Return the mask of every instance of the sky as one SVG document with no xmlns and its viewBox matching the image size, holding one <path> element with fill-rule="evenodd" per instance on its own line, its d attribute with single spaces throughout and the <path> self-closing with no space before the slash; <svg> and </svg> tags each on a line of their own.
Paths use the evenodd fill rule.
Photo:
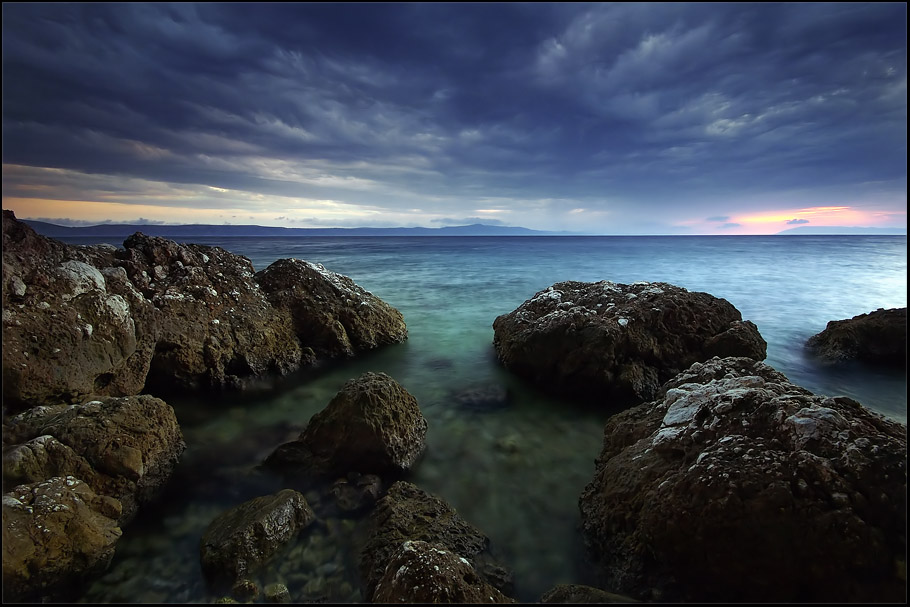
<svg viewBox="0 0 910 607">
<path fill-rule="evenodd" d="M 72 4 L 2 3 L 2 206 L 18 216 L 72 226 L 103 223 L 250 224 L 293 227 L 436 226 L 478 223 L 600 234 L 769 234 L 800 226 L 907 227 L 907 11 L 905 3 L 565 3 L 340 3 Z"/>
</svg>

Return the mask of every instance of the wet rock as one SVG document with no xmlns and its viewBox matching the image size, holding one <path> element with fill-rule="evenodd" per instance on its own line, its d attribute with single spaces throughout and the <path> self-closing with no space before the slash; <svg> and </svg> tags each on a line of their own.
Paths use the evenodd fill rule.
<svg viewBox="0 0 910 607">
<path fill-rule="evenodd" d="M 103 397 L 77 405 L 34 408 L 6 420 L 4 424 L 4 440 L 11 444 L 3 453 L 4 484 L 38 482 L 54 476 L 73 475 L 87 483 L 95 493 L 115 498 L 123 505 L 119 521 L 121 525 L 130 521 L 141 505 L 153 501 L 161 492 L 186 446 L 173 409 L 162 400 L 145 395 L 126 397 Z"/>
<path fill-rule="evenodd" d="M 572 604 L 585 604 L 632 603 L 639 602 L 634 599 L 589 586 L 576 584 L 558 584 L 541 596 L 538 602 L 543 603 Z"/>
<path fill-rule="evenodd" d="M 881 309 L 849 319 L 828 322 L 825 330 L 811 337 L 807 342 L 806 347 L 821 359 L 831 362 L 855 360 L 902 369 L 906 369 L 907 337 L 907 308 L 895 308 L 893 309 Z"/>
<path fill-rule="evenodd" d="M 509 395 L 507 389 L 502 386 L 494 384 L 487 384 L 470 387 L 456 392 L 452 395 L 452 399 L 455 404 L 463 408 L 478 411 L 486 411 L 504 408 L 509 405 Z"/>
<path fill-rule="evenodd" d="M 18 486 L 3 496 L 2 564 L 3 602 L 45 602 L 74 600 L 87 582 L 107 568 L 114 554 L 115 544 L 122 533 L 116 521 L 120 515 L 120 503 L 113 498 L 97 495 L 83 482 L 71 476 L 52 478 L 42 482 Z"/>
<path fill-rule="evenodd" d="M 506 368 L 543 388 L 563 396 L 594 400 L 617 406 L 639 403 L 654 398 L 662 384 L 693 363 L 719 355 L 743 356 L 761 360 L 765 358 L 766 344 L 753 323 L 743 320 L 739 311 L 726 300 L 664 283 L 638 282 L 628 285 L 605 281 L 589 283 L 571 281 L 558 283 L 539 292 L 512 312 L 494 320 L 494 346 L 500 360 Z"/>
<path fill-rule="evenodd" d="M 846 397 L 815 396 L 766 365 L 746 358 L 716 358 L 694 365 L 664 386 L 664 396 L 609 418 L 595 476 L 580 498 L 583 534 L 593 557 L 599 562 L 605 586 L 631 596 L 670 602 L 887 602 L 904 600 L 907 580 L 900 572 L 906 551 L 906 427 L 871 412 Z"/>
<path fill-rule="evenodd" d="M 273 603 L 290 603 L 290 594 L 288 588 L 283 584 L 275 583 L 266 586 L 264 593 L 266 600 Z"/>
<path fill-rule="evenodd" d="M 343 512 L 351 513 L 363 511 L 373 506 L 378 499 L 382 490 L 382 482 L 379 476 L 370 474 L 364 475 L 357 473 L 349 473 L 346 478 L 336 480 L 331 487 L 331 491 L 335 499 L 336 506 Z"/>
<path fill-rule="evenodd" d="M 249 579 L 240 579 L 232 586 L 231 591 L 232 596 L 241 601 L 254 601 L 259 595 L 260 591 L 258 585 L 253 581 Z"/>
<path fill-rule="evenodd" d="M 416 541 L 427 542 L 467 560 L 482 580 L 507 595 L 512 591 L 512 575 L 495 561 L 489 551 L 489 539 L 479 530 L 465 521 L 444 501 L 421 490 L 409 482 L 399 481 L 392 485 L 387 493 L 376 505 L 369 517 L 369 535 L 361 552 L 360 569 L 365 597 L 373 596 L 378 584 L 385 574 L 388 563 L 399 552 L 406 541 Z"/>
<path fill-rule="evenodd" d="M 296 442 L 278 448 L 266 461 L 267 466 L 284 469 L 291 469 L 298 465 L 311 474 L 344 475 L 350 472 L 397 475 L 410 469 L 424 451 L 427 423 L 421 412 L 416 399 L 391 377 L 385 374 L 368 372 L 355 379 L 348 381 L 323 410 L 313 416 Z"/>
<path fill-rule="evenodd" d="M 357 352 L 407 340 L 407 330 L 403 317 L 399 311 L 354 283 L 350 278 L 328 270 L 323 265 L 296 259 L 281 259 L 256 275 L 256 280 L 273 306 L 290 314 L 295 333 L 304 349 L 310 348 L 317 357 L 352 356 Z"/>
<path fill-rule="evenodd" d="M 255 498 L 228 511 L 216 518 L 204 532 L 201 542 L 201 560 L 203 572 L 212 587 L 231 586 L 257 569 L 303 529 L 315 520 L 315 516 L 303 496 L 296 491 L 285 489 L 275 494 Z"/>
<path fill-rule="evenodd" d="M 456 603 L 478 604 L 487 603 L 515 603 L 513 599 L 507 597 L 480 577 L 467 560 L 438 545 L 420 541 L 405 541 L 389 562 L 370 602 L 377 603 L 412 603 L 423 604 Z"/>
</svg>

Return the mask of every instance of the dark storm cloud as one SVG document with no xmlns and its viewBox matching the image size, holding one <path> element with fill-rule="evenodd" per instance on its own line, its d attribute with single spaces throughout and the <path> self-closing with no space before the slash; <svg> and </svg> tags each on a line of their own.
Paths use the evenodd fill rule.
<svg viewBox="0 0 910 607">
<path fill-rule="evenodd" d="M 906 9 L 904 4 L 293 4 L 3 4 L 3 162 L 8 165 L 57 168 L 91 174 L 291 196 L 326 198 L 399 209 L 416 207 L 459 218 L 488 198 L 503 208 L 531 199 L 539 212 L 616 210 L 644 199 L 657 206 L 743 193 L 872 182 L 906 188 Z M 4 175 L 5 196 L 24 183 L 22 171 Z"/>
</svg>

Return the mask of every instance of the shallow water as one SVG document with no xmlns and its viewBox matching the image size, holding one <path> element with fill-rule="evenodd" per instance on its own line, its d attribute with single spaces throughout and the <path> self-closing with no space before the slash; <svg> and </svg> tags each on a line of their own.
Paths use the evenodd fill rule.
<svg viewBox="0 0 910 607">
<path fill-rule="evenodd" d="M 173 401 L 188 447 L 165 503 L 126 529 L 110 571 L 91 588 L 85 600 L 104 602 L 209 601 L 198 562 L 198 543 L 204 529 L 218 513 L 249 498 L 277 490 L 280 481 L 253 473 L 251 469 L 279 444 L 295 438 L 310 417 L 325 406 L 345 381 L 365 371 L 386 371 L 417 398 L 429 424 L 427 453 L 409 480 L 444 499 L 491 538 L 493 552 L 514 572 L 517 599 L 533 602 L 553 584 L 590 581 L 580 565 L 577 498 L 592 476 L 608 412 L 550 399 L 499 367 L 492 346 L 492 321 L 551 284 L 562 280 L 662 281 L 725 298 L 756 324 L 768 344 L 767 363 L 816 394 L 848 395 L 880 413 L 906 424 L 906 375 L 865 367 L 827 367 L 806 356 L 802 344 L 829 322 L 884 308 L 907 306 L 906 237 L 773 236 L 767 237 L 480 237 L 195 239 L 249 257 L 258 271 L 280 257 L 299 257 L 346 275 L 402 312 L 409 327 L 409 341 L 335 365 L 276 381 L 269 389 L 233 398 Z M 356 556 L 347 539 L 359 529 L 357 520 L 330 518 L 326 527 L 306 533 L 281 568 L 264 574 L 261 584 L 281 581 L 290 587 L 293 600 L 358 601 Z M 466 387 L 505 386 L 510 396 L 508 406 L 482 411 L 457 406 L 452 395 Z"/>
</svg>

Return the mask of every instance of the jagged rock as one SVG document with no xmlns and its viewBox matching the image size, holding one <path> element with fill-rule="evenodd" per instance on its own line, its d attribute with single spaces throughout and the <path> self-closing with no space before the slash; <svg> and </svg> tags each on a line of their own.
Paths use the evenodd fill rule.
<svg viewBox="0 0 910 607">
<path fill-rule="evenodd" d="M 866 314 L 862 314 L 849 319 L 828 322 L 825 330 L 811 337 L 807 342 L 807 347 L 820 358 L 832 362 L 855 360 L 906 370 L 907 350 L 907 308 L 881 309 Z"/>
<path fill-rule="evenodd" d="M 11 444 L 3 452 L 4 484 L 38 482 L 54 476 L 73 475 L 87 483 L 95 493 L 115 498 L 123 504 L 119 524 L 125 524 L 133 518 L 139 506 L 156 498 L 168 480 L 185 446 L 173 409 L 162 400 L 146 395 L 126 397 L 104 397 L 78 405 L 33 408 L 6 420 L 4 424 L 4 442 Z"/>
<path fill-rule="evenodd" d="M 906 510 L 906 427 L 871 412 L 846 397 L 815 396 L 766 365 L 746 358 L 716 358 L 694 365 L 665 385 L 663 397 L 612 416 L 606 423 L 603 446 L 594 478 L 580 497 L 583 535 L 604 576 L 604 586 L 634 597 L 670 602 L 900 602 L 905 598 Z"/>
<path fill-rule="evenodd" d="M 400 312 L 356 284 L 349 278 L 331 271 L 319 264 L 296 259 L 281 259 L 256 275 L 256 280 L 273 306 L 290 314 L 295 332 L 305 350 L 309 348 L 318 357 L 352 356 L 356 352 L 407 340 L 407 327 Z"/>
<path fill-rule="evenodd" d="M 87 582 L 107 568 L 114 554 L 115 544 L 122 533 L 116 522 L 120 515 L 120 504 L 116 499 L 95 494 L 86 484 L 72 476 L 52 478 L 41 482 L 18 486 L 3 496 L 2 515 L 2 574 L 4 602 L 49 602 L 74 600 Z"/>
<path fill-rule="evenodd" d="M 480 577 L 467 560 L 440 546 L 422 541 L 405 541 L 388 563 L 370 602 L 377 603 L 401 603 L 424 604 L 455 603 L 475 604 L 492 603 L 515 603 L 513 599 L 507 597 Z"/>
<path fill-rule="evenodd" d="M 89 395 L 125 396 L 145 391 L 162 395 L 177 391 L 239 388 L 264 376 L 284 374 L 327 357 L 342 356 L 406 339 L 407 330 L 399 312 L 344 277 L 307 262 L 284 259 L 260 274 L 266 287 L 260 289 L 250 260 L 217 247 L 179 243 L 138 233 L 126 239 L 121 250 L 109 245 L 71 246 L 38 235 L 8 211 L 3 211 L 3 400 L 9 410 L 82 401 Z"/>
<path fill-rule="evenodd" d="M 222 514 L 213 521 L 203 534 L 200 551 L 203 571 L 210 585 L 216 588 L 224 586 L 231 587 L 239 580 L 246 577 L 264 563 L 284 545 L 315 520 L 315 516 L 302 494 L 290 489 L 284 489 L 275 494 L 254 498 Z"/>
<path fill-rule="evenodd" d="M 489 551 L 489 539 L 476 528 L 465 521 L 444 501 L 421 490 L 409 482 L 399 481 L 390 487 L 388 492 L 376 505 L 369 517 L 369 535 L 361 552 L 360 569 L 365 597 L 372 597 L 378 584 L 383 577 L 388 564 L 407 540 L 427 542 L 467 560 L 483 581 L 507 595 L 512 591 L 512 575 L 493 559 Z"/>
<path fill-rule="evenodd" d="M 500 360 L 506 368 L 544 388 L 563 396 L 592 399 L 618 406 L 636 403 L 654 398 L 661 384 L 693 363 L 719 355 L 746 356 L 760 360 L 765 358 L 766 344 L 753 323 L 742 320 L 740 312 L 726 300 L 663 283 L 638 282 L 628 285 L 604 281 L 592 283 L 570 281 L 558 283 L 539 292 L 512 312 L 498 317 L 494 322 L 494 345 Z"/>
<path fill-rule="evenodd" d="M 367 372 L 355 379 L 348 381 L 323 410 L 313 416 L 297 441 L 279 447 L 265 462 L 267 466 L 288 469 L 299 467 L 314 475 L 343 475 L 353 472 L 396 475 L 409 470 L 424 451 L 427 426 L 416 399 L 391 377 L 383 373 Z"/>
<path fill-rule="evenodd" d="M 589 586 L 576 584 L 558 584 L 541 596 L 538 602 L 543 603 L 570 604 L 591 604 L 632 603 L 640 602 L 634 599 Z"/>
</svg>

